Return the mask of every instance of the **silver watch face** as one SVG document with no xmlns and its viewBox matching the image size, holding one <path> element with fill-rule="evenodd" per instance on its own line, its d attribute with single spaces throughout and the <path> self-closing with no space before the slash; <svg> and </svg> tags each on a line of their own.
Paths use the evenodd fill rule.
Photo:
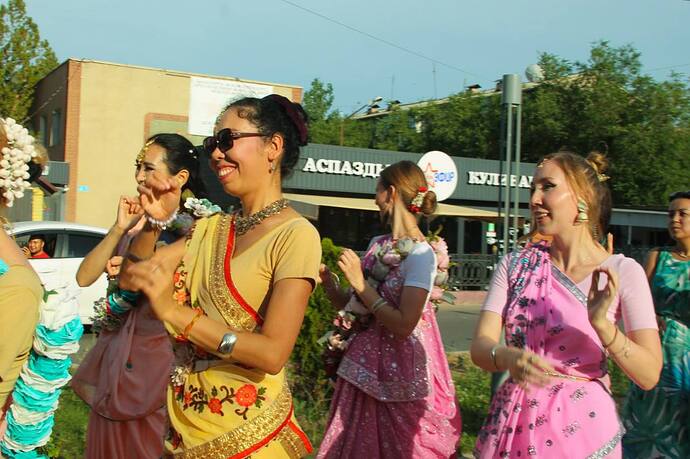
<svg viewBox="0 0 690 459">
<path fill-rule="evenodd" d="M 223 337 L 219 345 L 218 350 L 220 353 L 227 354 L 231 352 L 233 348 L 237 338 L 235 334 L 231 333 L 226 333 Z"/>
</svg>

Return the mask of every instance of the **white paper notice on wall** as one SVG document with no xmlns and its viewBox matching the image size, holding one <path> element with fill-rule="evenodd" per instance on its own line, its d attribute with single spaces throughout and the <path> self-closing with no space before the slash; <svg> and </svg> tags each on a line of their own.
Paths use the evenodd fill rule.
<svg viewBox="0 0 690 459">
<path fill-rule="evenodd" d="M 256 97 L 260 98 L 273 93 L 273 86 L 237 81 L 197 77 L 190 77 L 190 96 L 188 130 L 191 135 L 208 136 L 213 135 L 213 127 L 216 119 L 221 110 L 231 101 L 244 97 Z"/>
</svg>

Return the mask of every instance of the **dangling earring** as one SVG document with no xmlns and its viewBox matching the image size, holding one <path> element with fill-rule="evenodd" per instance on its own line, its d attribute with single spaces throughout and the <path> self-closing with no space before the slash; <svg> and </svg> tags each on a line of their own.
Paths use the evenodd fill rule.
<svg viewBox="0 0 690 459">
<path fill-rule="evenodd" d="M 269 173 L 273 174 L 275 170 L 275 166 L 273 162 L 270 162 L 269 169 Z"/>
<path fill-rule="evenodd" d="M 579 223 L 584 223 L 589 221 L 588 213 L 588 208 L 587 204 L 582 198 L 578 198 L 577 206 L 578 210 L 578 213 L 576 218 L 576 222 Z"/>
</svg>

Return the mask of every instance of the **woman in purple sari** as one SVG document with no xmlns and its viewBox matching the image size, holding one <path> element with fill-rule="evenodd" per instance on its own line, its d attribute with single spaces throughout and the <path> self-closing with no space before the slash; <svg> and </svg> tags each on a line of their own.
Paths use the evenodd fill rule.
<svg viewBox="0 0 690 459">
<path fill-rule="evenodd" d="M 605 232 L 610 212 L 610 197 L 603 173 L 606 163 L 604 156 L 594 152 L 586 159 L 569 152 L 559 152 L 545 157 L 539 164 L 534 177 L 530 205 L 536 232 L 551 238 L 551 243 L 530 244 L 503 258 L 494 277 L 476 328 L 471 354 L 474 362 L 487 371 L 508 371 L 511 375 L 497 391 L 475 447 L 475 457 L 559 457 L 578 458 L 621 457 L 620 441 L 624 432 L 610 394 L 607 361 L 608 356 L 641 388 L 650 389 L 658 382 L 662 360 L 652 300 L 642 266 L 622 255 L 610 255 L 597 240 Z M 505 345 L 498 344 L 501 328 L 505 327 Z M 616 325 L 619 318 L 623 321 L 625 332 Z"/>
<path fill-rule="evenodd" d="M 435 193 L 427 190 L 426 178 L 420 168 L 410 161 L 400 161 L 383 170 L 377 187 L 375 201 L 383 218 L 391 225 L 391 234 L 374 238 L 361 262 L 353 251 L 345 249 L 338 263 L 354 291 L 349 297 L 338 290 L 329 271 L 322 272 L 322 281 L 333 304 L 347 310 L 355 301 L 359 306 L 354 311 L 368 312 L 373 316 L 370 327 L 350 338 L 347 350 L 338 369 L 338 377 L 326 433 L 319 450 L 318 458 L 454 458 L 461 431 L 460 412 L 430 296 L 437 273 L 437 261 L 434 251 L 417 225 L 419 216 L 432 214 L 436 207 Z"/>
</svg>

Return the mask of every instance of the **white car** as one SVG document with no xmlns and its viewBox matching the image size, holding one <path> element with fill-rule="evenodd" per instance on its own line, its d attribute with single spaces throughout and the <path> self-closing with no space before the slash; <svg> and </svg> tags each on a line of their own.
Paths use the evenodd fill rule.
<svg viewBox="0 0 690 459">
<path fill-rule="evenodd" d="M 15 222 L 10 232 L 20 247 L 26 246 L 31 235 L 44 235 L 46 243 L 43 250 L 52 258 L 28 260 L 45 286 L 71 284 L 76 287 L 76 273 L 83 259 L 107 234 L 109 229 L 65 222 L 45 221 Z M 94 302 L 105 295 L 107 287 L 107 279 L 104 272 L 95 283 L 88 287 L 82 288 L 78 297 L 80 318 L 85 325 L 90 325 Z"/>
</svg>

